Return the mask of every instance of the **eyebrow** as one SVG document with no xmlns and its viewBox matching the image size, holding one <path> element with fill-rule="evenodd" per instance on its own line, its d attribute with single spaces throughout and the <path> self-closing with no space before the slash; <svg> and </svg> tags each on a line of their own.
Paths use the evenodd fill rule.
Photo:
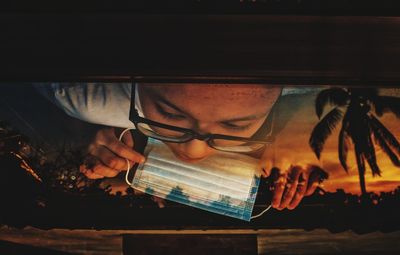
<svg viewBox="0 0 400 255">
<path fill-rule="evenodd" d="M 151 95 L 155 97 L 156 100 L 161 102 L 165 104 L 179 112 L 191 116 L 188 113 L 181 109 L 180 108 L 169 101 L 161 95 L 159 94 L 155 91 L 151 89 L 148 89 L 148 91 Z"/>
<path fill-rule="evenodd" d="M 254 120 L 259 119 L 265 117 L 266 114 L 262 114 L 258 115 L 251 115 L 243 117 L 239 117 L 225 120 L 221 121 L 219 121 L 223 123 L 230 122 L 243 121 Z"/>
</svg>

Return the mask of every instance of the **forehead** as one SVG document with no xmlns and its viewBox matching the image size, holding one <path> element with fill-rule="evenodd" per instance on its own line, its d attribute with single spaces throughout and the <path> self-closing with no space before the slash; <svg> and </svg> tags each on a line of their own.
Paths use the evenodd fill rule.
<svg viewBox="0 0 400 255">
<path fill-rule="evenodd" d="M 149 92 L 150 96 L 154 95 L 164 99 L 178 107 L 195 118 L 200 120 L 209 121 L 228 119 L 253 115 L 261 116 L 267 114 L 279 95 L 281 90 L 279 87 L 270 87 L 265 85 L 229 84 L 168 84 L 146 84 L 142 87 Z"/>
<path fill-rule="evenodd" d="M 277 93 L 279 94 L 281 89 L 278 87 L 256 84 L 144 84 L 145 88 L 157 93 L 157 94 L 161 93 L 171 99 L 183 100 L 187 99 L 194 100 L 213 100 L 217 99 L 219 102 L 228 101 L 237 101 L 258 100 L 262 101 L 275 98 Z"/>
</svg>

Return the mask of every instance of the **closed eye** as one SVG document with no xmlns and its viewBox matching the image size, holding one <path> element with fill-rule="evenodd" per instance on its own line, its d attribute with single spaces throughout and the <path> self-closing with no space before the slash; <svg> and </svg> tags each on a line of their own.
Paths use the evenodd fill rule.
<svg viewBox="0 0 400 255">
<path fill-rule="evenodd" d="M 231 130 L 242 131 L 246 130 L 250 128 L 251 124 L 248 124 L 243 126 L 237 125 L 227 122 L 224 122 L 222 123 L 224 127 Z"/>
<path fill-rule="evenodd" d="M 183 115 L 179 114 L 175 114 L 165 111 L 160 105 L 156 104 L 156 108 L 157 110 L 161 115 L 167 119 L 178 120 L 182 120 L 187 118 Z"/>
</svg>

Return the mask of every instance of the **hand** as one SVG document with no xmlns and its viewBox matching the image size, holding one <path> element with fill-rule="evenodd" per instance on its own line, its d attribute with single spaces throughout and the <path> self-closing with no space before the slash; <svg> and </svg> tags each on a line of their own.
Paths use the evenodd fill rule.
<svg viewBox="0 0 400 255">
<path fill-rule="evenodd" d="M 130 166 L 131 168 L 136 163 L 141 163 L 145 160 L 144 156 L 133 150 L 134 141 L 130 132 L 125 133 L 121 141 L 118 140 L 115 128 L 104 128 L 97 132 L 93 141 L 89 144 L 87 156 L 85 158 L 83 163 L 80 167 L 80 171 L 87 177 L 91 179 L 98 179 L 106 177 L 114 177 L 122 171 L 127 170 L 128 166 L 126 160 L 129 160 Z"/>
<path fill-rule="evenodd" d="M 311 195 L 322 181 L 328 178 L 328 174 L 319 166 L 320 163 L 311 150 L 296 151 L 287 147 L 291 145 L 287 140 L 276 138 L 275 146 L 267 147 L 260 156 L 260 166 L 261 174 L 265 177 L 270 177 L 273 183 L 271 187 L 273 195 L 271 204 L 273 208 L 280 210 L 287 208 L 291 210 L 297 207 L 305 196 Z M 283 132 L 282 136 L 288 136 L 289 134 Z M 304 143 L 307 144 L 307 140 L 305 139 Z"/>
<path fill-rule="evenodd" d="M 288 168 L 283 170 L 275 167 L 271 171 L 273 182 L 272 190 L 274 192 L 271 205 L 278 210 L 282 210 L 286 208 L 290 210 L 296 208 L 304 197 L 313 194 L 319 183 L 328 177 L 327 173 L 317 166 L 313 165 L 299 166 L 301 165 L 292 165 Z"/>
</svg>

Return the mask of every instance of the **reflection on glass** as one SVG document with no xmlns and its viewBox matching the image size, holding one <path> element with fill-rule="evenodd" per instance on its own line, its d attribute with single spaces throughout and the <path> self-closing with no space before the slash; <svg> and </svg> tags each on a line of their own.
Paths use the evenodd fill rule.
<svg viewBox="0 0 400 255">
<path fill-rule="evenodd" d="M 241 137 L 247 140 L 214 137 L 210 138 L 198 137 L 193 144 L 200 141 L 206 143 L 208 148 L 245 154 L 265 160 L 265 166 L 286 169 L 293 165 L 305 166 L 317 165 L 329 174 L 329 179 L 323 182 L 309 201 L 313 201 L 317 204 L 330 196 L 343 198 L 340 203 L 359 203 L 361 194 L 375 205 L 398 197 L 400 182 L 399 166 L 400 148 L 399 144 L 400 130 L 399 120 L 400 102 L 400 89 L 384 89 L 332 87 L 293 87 L 285 86 L 276 104 L 272 135 L 274 139 L 264 139 L 265 143 L 252 141 L 257 130 L 252 130 L 243 135 L 245 131 L 236 131 L 246 126 L 247 122 L 218 126 L 215 132 L 200 132 L 195 125 L 180 125 L 181 113 L 175 113 L 176 109 L 164 104 L 163 110 L 174 114 L 176 119 L 163 119 L 158 111 L 154 111 L 151 119 L 160 123 L 176 122 L 176 127 L 189 126 L 188 130 L 172 129 L 150 123 L 137 122 L 137 128 L 139 132 L 135 131 L 135 146 L 139 147 L 145 144 L 146 137 L 152 137 L 166 142 L 184 145 L 194 137 L 194 131 L 201 135 L 220 134 L 231 137 Z M 104 190 L 114 195 L 128 194 L 122 176 L 94 179 L 87 178 L 81 168 L 82 161 L 89 167 L 96 162 L 85 159 L 84 149 L 88 142 L 99 129 L 105 126 L 115 127 L 117 136 L 125 127 L 133 128 L 134 124 L 129 120 L 130 98 L 127 103 L 119 98 L 110 98 L 108 102 L 102 100 L 102 95 L 108 91 L 129 95 L 131 84 L 94 84 L 92 90 L 70 84 L 61 88 L 73 91 L 80 95 L 88 95 L 92 92 L 97 91 L 85 106 L 86 111 L 77 116 L 73 106 L 83 98 L 71 98 L 71 104 L 54 100 L 60 100 L 62 93 L 56 90 L 54 98 L 45 98 L 36 88 L 30 87 L 7 86 L 0 88 L 0 164 L 10 172 L 5 183 L 6 190 L 15 190 L 15 183 L 28 187 L 32 183 L 32 190 L 45 190 L 55 195 L 54 190 L 76 194 L 99 193 L 104 194 Z M 178 160 L 202 160 L 198 158 L 182 155 L 176 149 Z M 96 106 L 111 103 L 111 110 L 107 111 Z M 258 191 L 261 196 L 272 192 L 274 188 Z M 105 119 L 112 113 L 116 117 Z M 23 192 L 34 196 L 35 192 Z M 124 120 L 116 121 L 122 116 Z M 261 126 L 263 120 L 256 125 Z M 269 131 L 263 134 L 271 135 Z M 143 107 L 140 111 L 147 111 Z"/>
</svg>

